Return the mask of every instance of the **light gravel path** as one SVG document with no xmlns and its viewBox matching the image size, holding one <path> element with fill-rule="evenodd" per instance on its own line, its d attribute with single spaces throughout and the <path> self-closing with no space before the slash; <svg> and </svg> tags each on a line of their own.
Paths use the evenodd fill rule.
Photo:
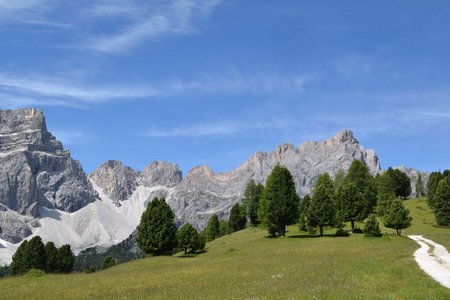
<svg viewBox="0 0 450 300">
<path fill-rule="evenodd" d="M 430 240 L 425 238 L 421 235 L 409 235 L 408 237 L 413 240 L 417 242 L 421 247 L 414 254 L 415 259 L 419 265 L 421 269 L 442 285 L 450 289 L 450 256 L 449 252 L 445 248 L 445 247 Z"/>
</svg>

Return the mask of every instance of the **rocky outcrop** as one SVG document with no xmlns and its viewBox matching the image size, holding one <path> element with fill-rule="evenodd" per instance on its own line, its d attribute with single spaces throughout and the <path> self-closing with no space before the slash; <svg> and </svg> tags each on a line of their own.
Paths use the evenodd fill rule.
<svg viewBox="0 0 450 300">
<path fill-rule="evenodd" d="M 24 109 L 20 110 L 0 110 L 0 166 L 0 203 L 3 208 L 0 214 L 1 238 L 13 242 L 30 234 L 30 226 L 27 218 L 20 218 L 12 212 L 38 219 L 40 207 L 54 208 L 68 212 L 73 212 L 96 200 L 96 194 L 78 162 L 71 159 L 70 152 L 64 149 L 61 143 L 47 130 L 44 116 L 42 111 L 33 109 Z M 16 225 L 11 226 L 12 219 Z"/>
<path fill-rule="evenodd" d="M 142 184 L 147 187 L 160 186 L 173 187 L 177 185 L 182 179 L 182 173 L 177 164 L 160 161 L 154 161 L 143 170 L 142 175 Z"/>
<path fill-rule="evenodd" d="M 131 168 L 122 164 L 121 162 L 113 160 L 109 160 L 96 169 L 89 177 L 94 182 L 101 188 L 102 188 L 104 193 L 108 195 L 114 202 L 118 206 L 120 206 L 120 202 L 129 198 L 138 185 L 138 180 L 139 174 Z"/>
</svg>

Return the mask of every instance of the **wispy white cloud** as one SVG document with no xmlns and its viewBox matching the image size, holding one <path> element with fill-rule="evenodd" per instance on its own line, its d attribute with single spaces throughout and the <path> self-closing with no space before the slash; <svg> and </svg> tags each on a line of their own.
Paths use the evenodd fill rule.
<svg viewBox="0 0 450 300">
<path fill-rule="evenodd" d="M 0 23 L 20 23 L 34 26 L 25 30 L 39 31 L 40 26 L 51 26 L 57 28 L 71 38 L 63 40 L 69 44 L 59 46 L 73 47 L 79 49 L 89 49 L 102 52 L 123 52 L 144 42 L 172 35 L 181 35 L 190 34 L 198 31 L 203 21 L 207 19 L 222 0 L 170 0 L 164 1 L 156 0 L 142 1 L 134 0 L 126 1 L 112 0 L 108 1 L 100 0 L 80 1 L 63 4 L 59 1 L 49 0 L 24 0 L 18 1 L 0 0 Z M 67 34 L 66 30 L 70 30 L 70 35 Z"/>
<path fill-rule="evenodd" d="M 269 119 L 265 121 L 250 120 L 231 120 L 215 122 L 208 122 L 192 124 L 188 124 L 182 127 L 164 128 L 151 128 L 139 134 L 146 137 L 155 138 L 171 138 L 176 137 L 199 138 L 207 137 L 218 138 L 223 138 L 249 136 L 255 137 L 259 135 L 258 132 L 262 132 L 266 135 L 271 134 L 266 130 L 274 131 L 278 134 L 291 128 L 297 128 L 301 125 L 295 121 L 284 120 L 280 119 Z"/>
<path fill-rule="evenodd" d="M 19 76 L 0 72 L 0 93 L 4 106 L 12 106 L 17 107 L 29 105 L 52 106 L 67 106 L 78 107 L 92 104 L 119 101 L 147 100 L 158 97 L 168 97 L 178 95 L 190 95 L 194 94 L 198 96 L 215 93 L 228 94 L 278 94 L 282 93 L 295 94 L 302 92 L 305 84 L 312 78 L 306 75 L 282 76 L 275 73 L 261 74 L 241 74 L 237 72 L 226 72 L 221 75 L 201 75 L 197 79 L 188 81 L 176 79 L 172 79 L 156 82 L 149 82 L 138 84 L 131 84 L 124 86 L 111 84 L 94 86 L 77 80 L 64 79 L 37 74 L 25 76 Z"/>
<path fill-rule="evenodd" d="M 101 15 L 126 16 L 131 18 L 132 24 L 123 29 L 118 32 L 102 37 L 94 36 L 88 44 L 93 49 L 105 52 L 121 52 L 135 46 L 143 41 L 167 35 L 180 34 L 188 34 L 196 31 L 195 21 L 207 18 L 215 7 L 222 1 L 219 0 L 175 0 L 164 6 L 156 5 L 143 14 L 142 11 L 137 10 L 132 6 L 123 8 L 114 3 L 107 5 L 103 4 L 94 11 Z"/>
</svg>

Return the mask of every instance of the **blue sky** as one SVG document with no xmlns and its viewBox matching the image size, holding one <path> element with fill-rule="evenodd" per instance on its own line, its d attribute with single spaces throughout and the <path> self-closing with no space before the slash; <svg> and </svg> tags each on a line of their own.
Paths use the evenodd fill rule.
<svg viewBox="0 0 450 300">
<path fill-rule="evenodd" d="M 429 171 L 450 167 L 450 1 L 422 1 L 309 1 L 289 0 L 277 1 L 245 0 L 134 0 L 126 1 L 104 0 L 59 1 L 53 0 L 0 1 L 0 108 L 38 107 L 44 110 L 49 128 L 89 173 L 107 159 L 117 159 L 139 170 L 155 159 L 179 163 L 184 173 L 196 165 L 206 164 L 221 172 L 235 168 L 256 151 L 271 151 L 280 143 L 287 142 L 297 145 L 307 140 L 321 140 L 344 128 L 352 129 L 360 143 L 377 152 L 383 167 L 403 165 Z"/>
</svg>

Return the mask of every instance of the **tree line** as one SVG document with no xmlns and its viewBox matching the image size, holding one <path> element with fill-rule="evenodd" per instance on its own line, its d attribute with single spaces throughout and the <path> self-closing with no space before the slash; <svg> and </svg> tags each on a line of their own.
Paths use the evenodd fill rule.
<svg viewBox="0 0 450 300">
<path fill-rule="evenodd" d="M 431 172 L 427 185 L 427 190 L 428 202 L 429 206 L 433 209 L 435 215 L 436 223 L 441 226 L 450 226 L 450 170 L 446 170 L 443 172 Z"/>
<path fill-rule="evenodd" d="M 337 228 L 337 234 L 345 233 L 343 229 L 345 222 L 350 222 L 351 231 L 355 233 L 355 222 L 359 222 L 367 219 L 365 226 L 365 234 L 371 236 L 381 236 L 378 219 L 382 219 L 386 227 L 396 229 L 397 234 L 401 235 L 401 230 L 410 226 L 411 218 L 408 211 L 403 205 L 402 200 L 407 198 L 411 193 L 411 183 L 409 177 L 399 170 L 390 168 L 382 173 L 372 176 L 364 162 L 358 160 L 354 160 L 347 173 L 340 169 L 333 178 L 327 173 L 321 174 L 318 178 L 312 193 L 301 198 L 297 194 L 294 180 L 288 169 L 279 165 L 273 169 L 264 186 L 251 180 L 247 183 L 242 204 L 236 204 L 232 207 L 228 221 L 218 219 L 217 214 L 211 217 L 205 231 L 208 240 L 245 228 L 247 222 L 252 226 L 262 226 L 266 228 L 271 236 L 285 236 L 286 226 L 298 223 L 301 230 L 313 233 L 318 229 L 320 235 L 324 235 L 324 228 L 328 227 Z"/>
<path fill-rule="evenodd" d="M 47 273 L 70 273 L 73 268 L 75 257 L 71 249 L 70 245 L 64 245 L 59 248 L 57 248 L 53 242 L 48 242 L 44 245 L 40 236 L 36 236 L 28 240 L 23 241 L 13 256 L 11 265 L 9 266 L 8 270 L 11 275 L 18 275 L 23 274 L 32 269 L 35 269 L 43 271 Z"/>
</svg>

